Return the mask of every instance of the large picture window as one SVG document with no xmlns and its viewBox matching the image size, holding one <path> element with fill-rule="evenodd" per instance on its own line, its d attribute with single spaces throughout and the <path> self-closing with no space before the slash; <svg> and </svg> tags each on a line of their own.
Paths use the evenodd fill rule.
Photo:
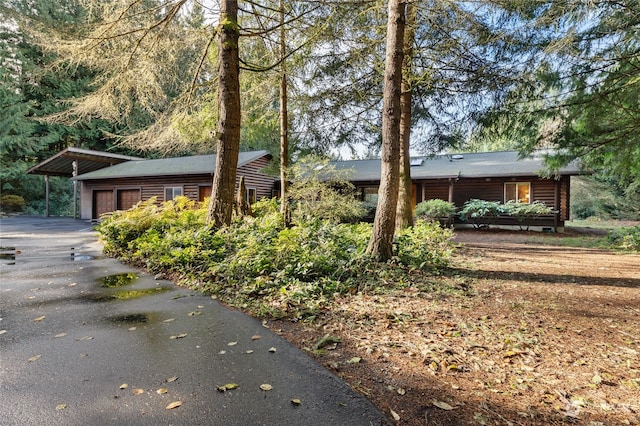
<svg viewBox="0 0 640 426">
<path fill-rule="evenodd" d="M 175 198 L 183 195 L 183 188 L 181 187 L 165 187 L 165 201 L 169 201 L 174 199 Z"/>
<path fill-rule="evenodd" d="M 510 182 L 505 184 L 504 189 L 504 199 L 505 203 L 511 201 L 522 203 L 531 203 L 530 192 L 531 187 L 530 182 Z"/>
</svg>

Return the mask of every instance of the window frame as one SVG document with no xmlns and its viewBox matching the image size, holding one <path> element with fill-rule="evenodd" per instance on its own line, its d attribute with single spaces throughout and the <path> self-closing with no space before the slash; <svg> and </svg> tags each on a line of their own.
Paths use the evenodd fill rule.
<svg viewBox="0 0 640 426">
<path fill-rule="evenodd" d="M 245 197 L 245 201 L 250 205 L 251 205 L 257 202 L 257 190 L 254 186 L 250 188 L 246 188 Z"/>
<path fill-rule="evenodd" d="M 179 196 L 183 196 L 184 194 L 184 190 L 183 186 L 165 186 L 164 189 L 164 200 L 165 202 L 170 201 L 174 199 Z M 168 195 L 168 191 L 171 190 L 171 196 L 169 199 Z M 176 194 L 176 190 L 179 190 L 179 194 Z"/>
<path fill-rule="evenodd" d="M 366 202 L 367 203 L 375 204 L 378 202 L 379 194 L 379 186 L 365 186 L 367 187 L 362 187 L 362 201 Z"/>
<path fill-rule="evenodd" d="M 516 181 L 512 182 L 504 182 L 503 192 L 504 194 L 504 203 L 513 202 L 523 203 L 528 204 L 532 204 L 532 187 L 531 182 L 525 181 Z M 526 185 L 527 189 L 527 201 L 522 201 L 518 197 L 519 191 L 519 187 Z M 509 198 L 507 194 L 508 190 L 508 186 L 515 186 L 515 198 Z"/>
</svg>

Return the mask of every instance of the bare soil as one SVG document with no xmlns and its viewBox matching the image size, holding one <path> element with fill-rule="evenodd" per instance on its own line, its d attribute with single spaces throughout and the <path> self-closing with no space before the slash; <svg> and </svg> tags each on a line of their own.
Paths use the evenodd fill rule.
<svg viewBox="0 0 640 426">
<path fill-rule="evenodd" d="M 435 279 L 467 286 L 467 293 L 431 294 L 409 286 L 404 290 L 381 295 L 360 294 L 344 297 L 313 323 L 271 322 L 270 326 L 296 345 L 317 357 L 318 362 L 334 372 L 369 399 L 397 425 L 640 425 L 640 255 L 597 249 L 575 248 L 560 245 L 563 239 L 590 236 L 597 238 L 602 231 L 583 229 L 560 235 L 521 232 L 462 230 L 456 232 L 455 241 L 461 244 L 453 268 Z M 312 350 L 325 335 L 333 337 L 322 350 Z"/>
</svg>

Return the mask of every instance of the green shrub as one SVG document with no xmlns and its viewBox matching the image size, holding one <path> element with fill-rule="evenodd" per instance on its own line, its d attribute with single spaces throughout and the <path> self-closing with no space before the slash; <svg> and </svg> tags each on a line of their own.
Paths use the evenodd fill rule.
<svg viewBox="0 0 640 426">
<path fill-rule="evenodd" d="M 22 196 L 16 195 L 7 194 L 0 197 L 0 210 L 9 213 L 21 212 L 25 205 L 25 201 Z"/>
<path fill-rule="evenodd" d="M 516 218 L 520 224 L 520 229 L 523 229 L 522 225 L 526 220 L 536 218 L 545 215 L 553 214 L 553 210 L 543 202 L 539 201 L 535 201 L 532 203 L 522 203 L 511 201 L 501 206 L 502 213 Z"/>
<path fill-rule="evenodd" d="M 256 216 L 234 221 L 230 226 L 214 230 L 206 225 L 206 208 L 199 209 L 187 200 L 179 198 L 160 207 L 152 200 L 140 203 L 134 208 L 124 212 L 114 212 L 97 227 L 105 243 L 105 251 L 122 259 L 145 267 L 154 273 L 167 272 L 182 283 L 214 294 L 227 303 L 242 307 L 260 315 L 303 317 L 314 314 L 333 300 L 335 294 L 346 294 L 366 288 L 380 286 L 381 279 L 378 273 L 386 268 L 399 275 L 403 270 L 431 269 L 447 265 L 451 251 L 451 231 L 442 229 L 435 223 L 420 222 L 414 227 L 405 231 L 398 236 L 396 262 L 393 266 L 376 263 L 365 253 L 373 226 L 365 223 L 348 224 L 313 218 L 285 227 L 275 201 L 263 201 L 255 204 Z M 411 280 L 385 280 L 386 285 L 400 285 Z"/>
<path fill-rule="evenodd" d="M 414 213 L 417 218 L 425 218 L 431 220 L 437 220 L 443 218 L 447 219 L 454 215 L 456 211 L 456 207 L 453 203 L 439 199 L 431 199 L 417 204 Z"/>
<path fill-rule="evenodd" d="M 322 219 L 334 222 L 356 222 L 365 216 L 367 212 L 362 202 L 358 200 L 355 187 L 347 178 L 352 171 L 348 170 L 338 170 L 325 159 L 313 156 L 309 156 L 298 161 L 290 170 L 289 176 L 292 182 L 289 190 L 289 194 L 292 201 L 292 217 L 295 222 L 300 223 L 310 220 Z"/>
<path fill-rule="evenodd" d="M 459 213 L 461 220 L 471 222 L 477 229 L 488 224 L 489 219 L 499 216 L 502 212 L 501 204 L 498 202 L 475 199 L 471 199 L 465 203 Z"/>
<path fill-rule="evenodd" d="M 621 228 L 609 231 L 608 240 L 613 247 L 624 250 L 631 251 L 640 252 L 640 225 L 628 228 Z"/>
<path fill-rule="evenodd" d="M 419 269 L 439 267 L 447 266 L 453 253 L 453 245 L 451 241 L 454 232 L 448 228 L 442 228 L 438 222 L 419 220 L 415 225 L 400 232 L 397 238 L 397 256 L 403 264 Z"/>
</svg>

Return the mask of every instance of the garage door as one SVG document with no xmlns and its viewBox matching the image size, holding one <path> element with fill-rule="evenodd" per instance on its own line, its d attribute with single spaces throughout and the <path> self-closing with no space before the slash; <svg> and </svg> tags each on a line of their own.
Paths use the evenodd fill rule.
<svg viewBox="0 0 640 426">
<path fill-rule="evenodd" d="M 117 193 L 117 210 L 126 210 L 132 207 L 141 200 L 140 195 L 140 189 L 134 189 L 132 190 L 119 190 Z"/>
<path fill-rule="evenodd" d="M 114 204 L 113 201 L 113 190 L 99 190 L 93 192 L 93 208 L 92 219 L 97 219 L 103 214 L 108 213 L 113 211 Z"/>
</svg>

